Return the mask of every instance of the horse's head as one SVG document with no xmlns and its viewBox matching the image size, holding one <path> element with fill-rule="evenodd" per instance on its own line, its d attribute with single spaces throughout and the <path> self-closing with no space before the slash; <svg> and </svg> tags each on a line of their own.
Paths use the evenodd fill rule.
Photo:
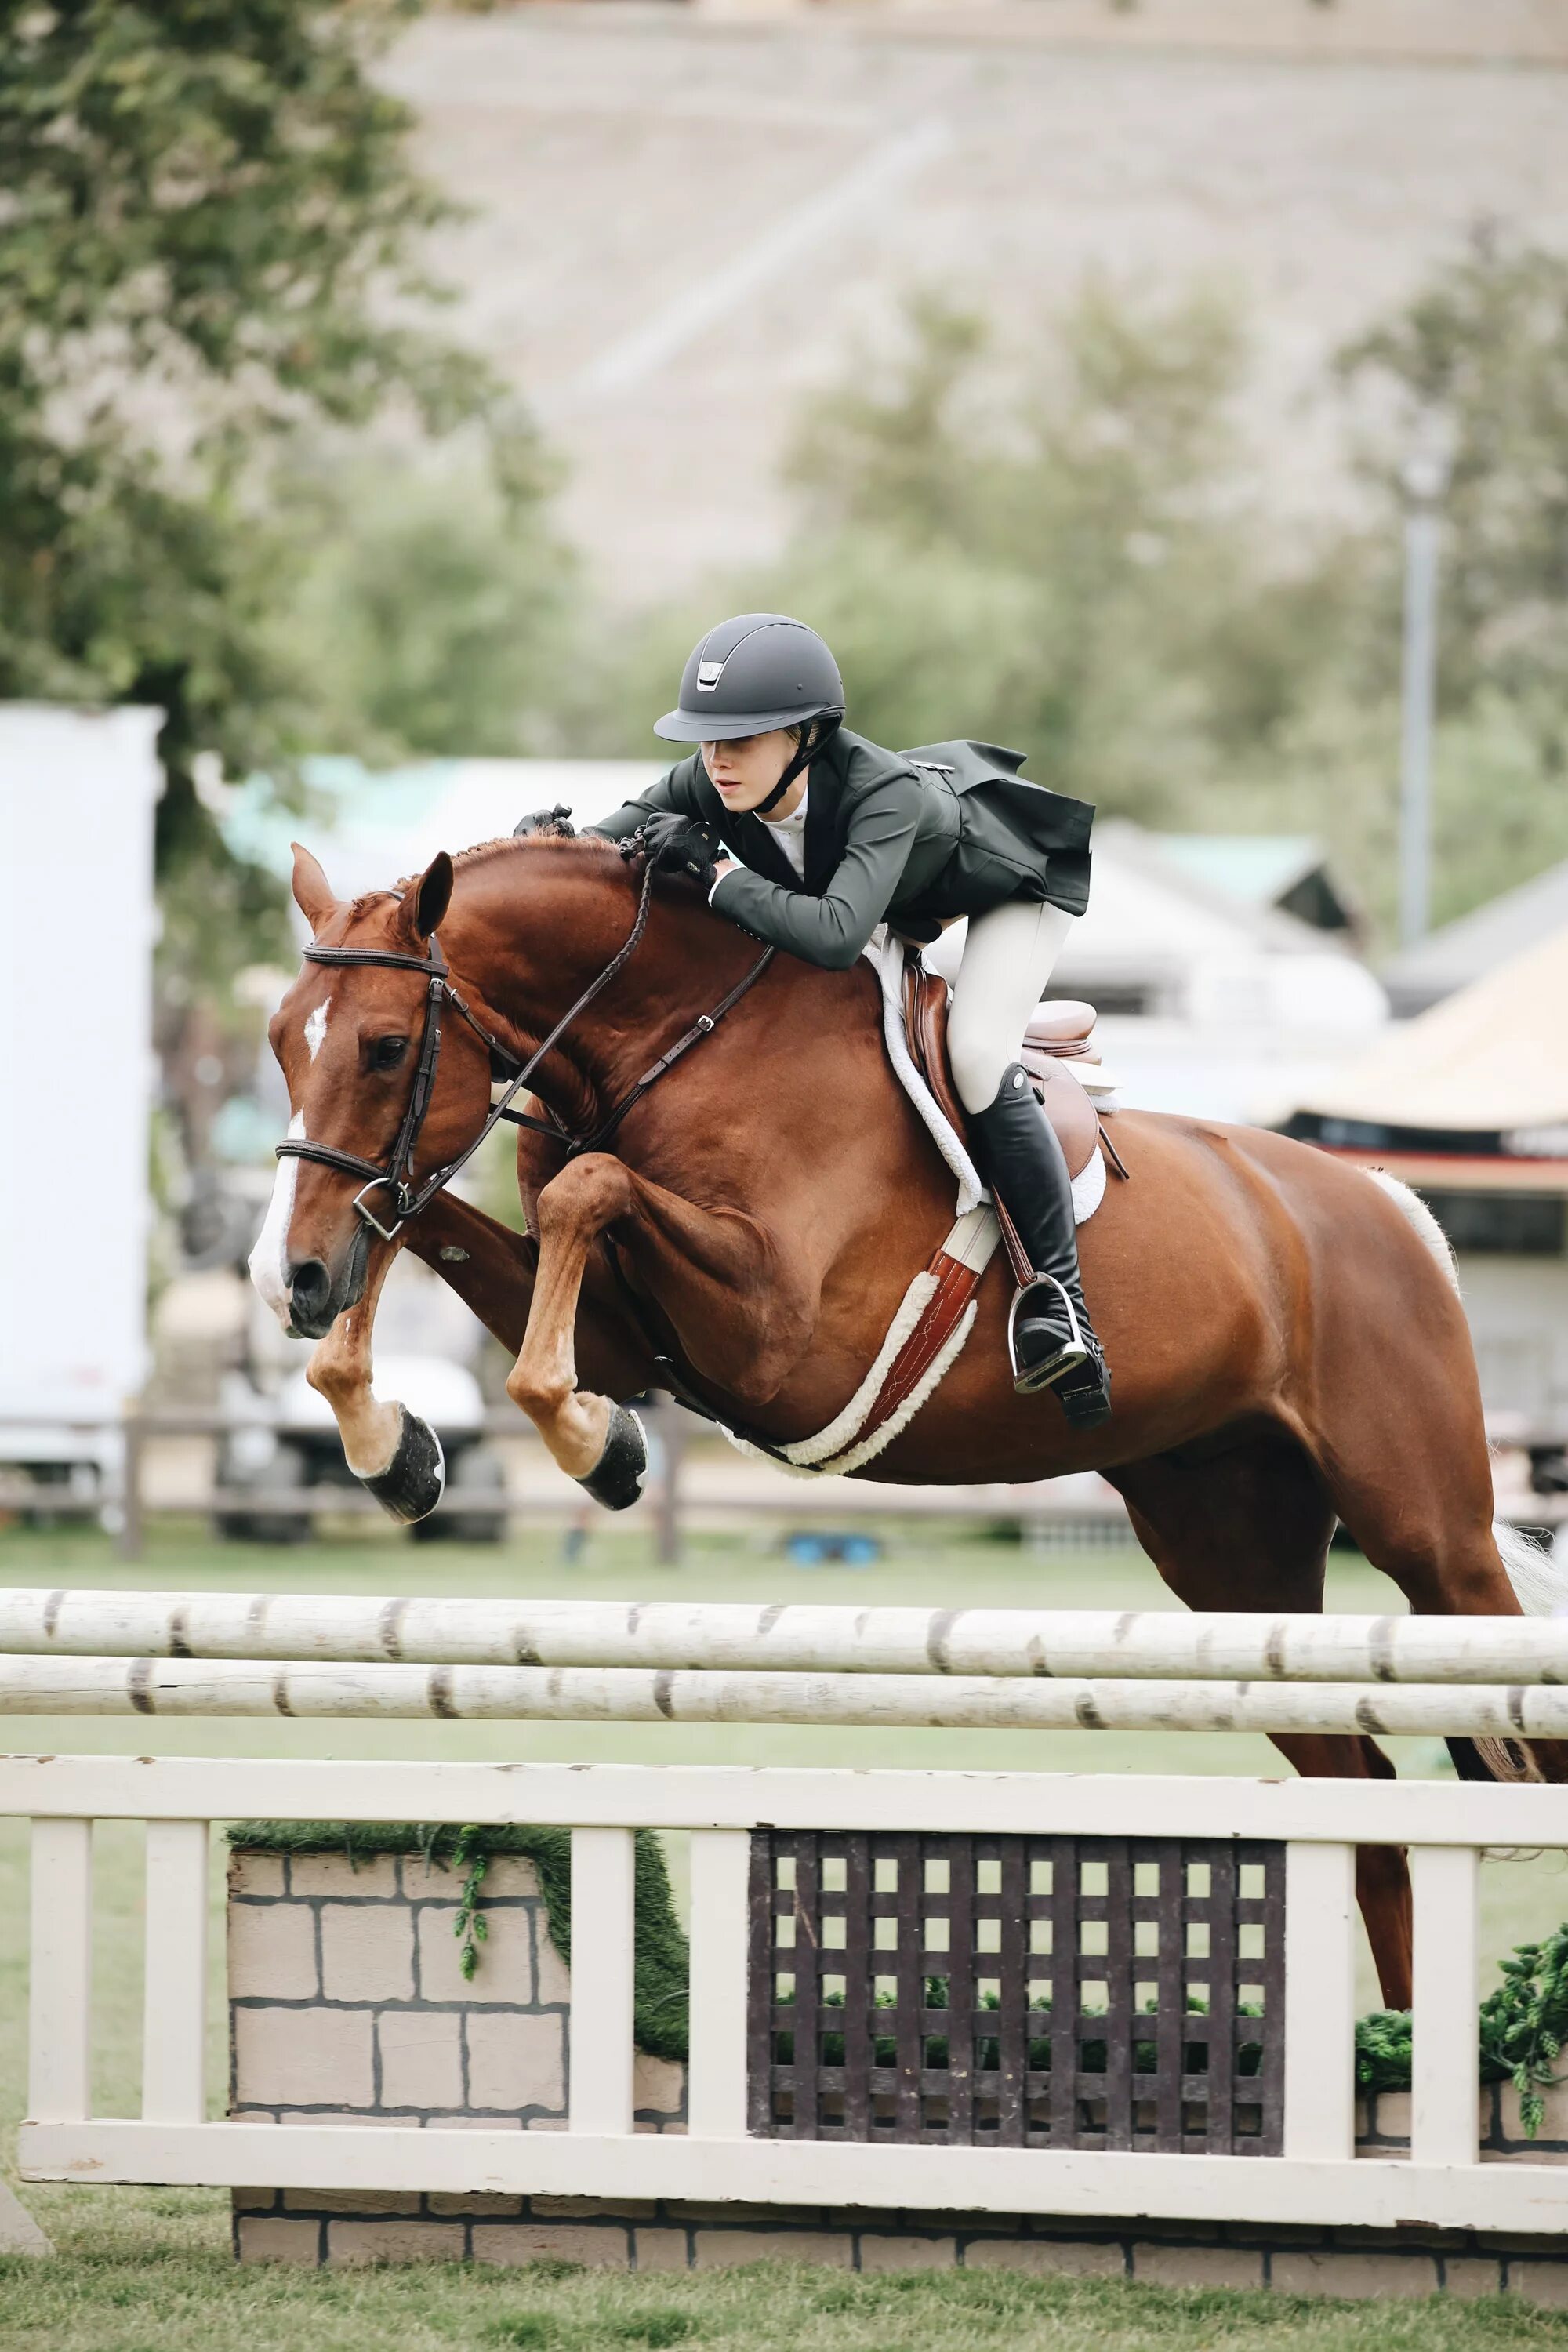
<svg viewBox="0 0 1568 2352">
<path fill-rule="evenodd" d="M 288 1083 L 291 1110 L 289 1140 L 327 1147 L 379 1171 L 389 1166 L 413 1098 L 426 1024 L 428 984 L 416 969 L 307 961 L 270 1024 L 269 1041 Z M 368 1176 L 308 1158 L 281 1157 L 270 1207 L 249 1262 L 253 1281 L 288 1329 L 317 1339 L 363 1296 L 373 1247 L 386 1248 L 355 1204 L 360 1194 L 380 1225 L 397 1223 L 395 1201 Z M 446 914 L 454 881 L 451 859 L 443 852 L 399 898 L 389 893 L 348 905 L 336 899 L 316 858 L 296 844 L 293 890 L 318 948 L 364 950 L 425 959 L 432 934 Z M 489 1055 L 467 1024 L 445 1023 L 437 1077 L 417 1137 L 414 1171 L 423 1174 L 454 1159 L 478 1132 L 489 1103 Z"/>
</svg>

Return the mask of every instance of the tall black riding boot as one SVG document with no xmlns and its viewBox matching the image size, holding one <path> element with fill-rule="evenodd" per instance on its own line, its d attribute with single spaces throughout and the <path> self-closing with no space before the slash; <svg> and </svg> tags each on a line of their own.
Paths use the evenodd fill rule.
<svg viewBox="0 0 1568 2352">
<path fill-rule="evenodd" d="M 970 1120 L 983 1174 L 1004 1203 L 1036 1271 L 1036 1280 L 1017 1292 L 1008 1327 L 1016 1388 L 1023 1394 L 1054 1386 L 1069 1422 L 1087 1428 L 1110 1417 L 1110 1375 L 1089 1320 L 1081 1288 L 1071 1183 L 1059 1140 L 1039 1108 L 1021 1064 L 1006 1069 L 994 1102 Z"/>
</svg>

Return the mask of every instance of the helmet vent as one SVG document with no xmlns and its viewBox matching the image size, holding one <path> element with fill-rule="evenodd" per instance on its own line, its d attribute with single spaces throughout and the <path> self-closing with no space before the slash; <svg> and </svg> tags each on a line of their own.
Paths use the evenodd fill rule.
<svg viewBox="0 0 1568 2352">
<path fill-rule="evenodd" d="M 702 662 L 699 667 L 697 683 L 700 691 L 711 691 L 718 686 L 723 671 L 724 662 Z"/>
</svg>

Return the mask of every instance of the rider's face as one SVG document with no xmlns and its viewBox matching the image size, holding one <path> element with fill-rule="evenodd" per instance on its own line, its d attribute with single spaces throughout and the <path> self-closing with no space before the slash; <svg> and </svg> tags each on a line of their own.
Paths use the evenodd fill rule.
<svg viewBox="0 0 1568 2352">
<path fill-rule="evenodd" d="M 708 774 L 726 808 L 737 812 L 753 810 L 774 788 L 795 749 L 795 738 L 786 730 L 777 730 L 736 740 L 706 741 L 700 746 Z"/>
</svg>

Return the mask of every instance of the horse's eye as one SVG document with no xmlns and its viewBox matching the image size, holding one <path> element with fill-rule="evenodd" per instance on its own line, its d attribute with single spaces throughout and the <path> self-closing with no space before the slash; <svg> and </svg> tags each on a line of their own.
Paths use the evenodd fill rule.
<svg viewBox="0 0 1568 2352">
<path fill-rule="evenodd" d="M 368 1049 L 368 1066 L 372 1071 L 388 1071 L 397 1066 L 406 1051 L 409 1041 L 406 1035 L 396 1034 L 382 1036 L 372 1041 Z"/>
</svg>

